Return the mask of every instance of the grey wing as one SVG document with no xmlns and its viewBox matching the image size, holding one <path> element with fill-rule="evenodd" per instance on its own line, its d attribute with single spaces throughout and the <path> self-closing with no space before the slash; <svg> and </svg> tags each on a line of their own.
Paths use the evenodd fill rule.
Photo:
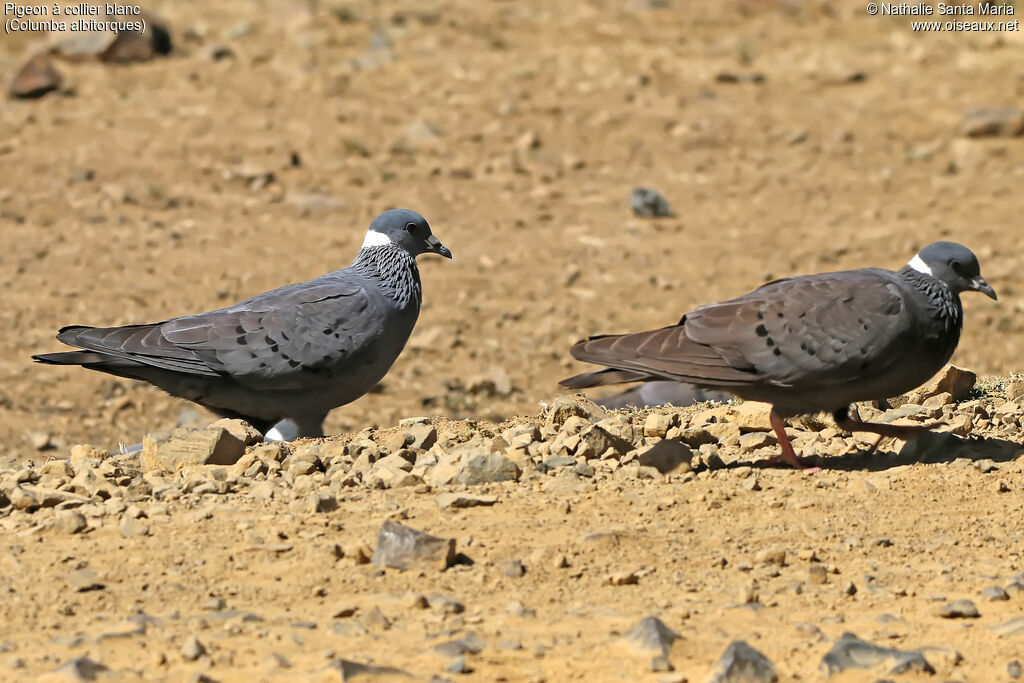
<svg viewBox="0 0 1024 683">
<path fill-rule="evenodd" d="M 337 367 L 364 349 L 380 332 L 378 303 L 360 284 L 333 282 L 290 286 L 272 291 L 226 309 L 170 320 L 160 325 L 160 334 L 176 346 L 188 351 L 210 368 L 252 388 L 281 390 L 314 386 L 331 380 Z"/>
<path fill-rule="evenodd" d="M 689 337 L 698 343 L 710 345 L 727 357 L 739 357 L 754 367 L 764 381 L 781 386 L 810 387 L 835 385 L 883 374 L 899 362 L 909 335 L 913 333 L 913 320 L 897 285 L 869 270 L 791 278 L 771 283 L 735 300 L 699 308 L 686 316 L 685 328 Z"/>
</svg>

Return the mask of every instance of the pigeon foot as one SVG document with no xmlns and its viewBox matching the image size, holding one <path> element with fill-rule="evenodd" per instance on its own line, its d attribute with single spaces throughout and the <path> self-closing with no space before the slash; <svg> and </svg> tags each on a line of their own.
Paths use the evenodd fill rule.
<svg viewBox="0 0 1024 683">
<path fill-rule="evenodd" d="M 815 471 L 820 471 L 821 467 L 813 467 L 807 464 L 803 459 L 796 455 L 795 451 L 789 438 L 785 431 L 785 423 L 773 408 L 770 413 L 770 422 L 779 442 L 781 450 L 780 454 L 769 459 L 768 462 L 773 464 L 783 461 L 789 464 L 795 469 L 814 472 Z"/>
<path fill-rule="evenodd" d="M 837 409 L 833 414 L 833 419 L 840 428 L 850 432 L 865 432 L 877 434 L 879 438 L 868 452 L 873 453 L 877 448 L 882 438 L 889 437 L 906 441 L 914 439 L 944 424 L 940 422 L 918 425 L 899 425 L 865 422 L 851 417 L 848 408 Z"/>
</svg>

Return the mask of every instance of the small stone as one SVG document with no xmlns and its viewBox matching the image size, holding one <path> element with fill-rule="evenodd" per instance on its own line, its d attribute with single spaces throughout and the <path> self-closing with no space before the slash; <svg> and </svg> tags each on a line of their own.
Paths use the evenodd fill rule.
<svg viewBox="0 0 1024 683">
<path fill-rule="evenodd" d="M 362 681 L 366 679 L 379 678 L 383 680 L 390 680 L 398 678 L 412 678 L 411 674 L 402 670 L 391 667 L 369 665 L 342 659 L 334 658 L 324 669 L 325 673 L 336 674 L 340 681 Z"/>
<path fill-rule="evenodd" d="M 1024 111 L 1016 107 L 982 107 L 966 111 L 960 125 L 960 133 L 965 136 L 977 138 L 982 137 L 1014 137 L 1024 134 Z"/>
<path fill-rule="evenodd" d="M 981 459 L 974 462 L 974 466 L 981 474 L 987 474 L 999 470 L 999 466 L 991 459 L 985 458 L 986 459 Z"/>
<path fill-rule="evenodd" d="M 526 573 L 526 568 L 519 559 L 514 559 L 499 563 L 498 568 L 501 574 L 504 576 L 512 578 L 518 578 L 522 576 Z"/>
<path fill-rule="evenodd" d="M 690 470 L 690 464 L 694 454 L 683 442 L 672 440 L 662 440 L 649 449 L 640 453 L 637 459 L 642 467 L 652 467 L 664 475 L 676 471 L 686 472 Z"/>
<path fill-rule="evenodd" d="M 350 560 L 357 565 L 361 565 L 370 563 L 372 559 L 373 553 L 365 542 L 357 541 L 345 544 L 342 548 L 343 557 Z"/>
<path fill-rule="evenodd" d="M 408 609 L 425 609 L 430 606 L 426 597 L 420 593 L 410 592 L 403 597 L 402 605 Z"/>
<path fill-rule="evenodd" d="M 672 211 L 668 202 L 657 190 L 643 187 L 637 187 L 632 192 L 630 202 L 630 206 L 635 216 L 642 217 L 669 217 L 673 215 Z"/>
<path fill-rule="evenodd" d="M 469 632 L 463 638 L 442 643 L 434 646 L 433 650 L 440 655 L 447 657 L 456 657 L 471 654 L 477 654 L 481 652 L 484 646 L 483 642 L 474 632 Z"/>
<path fill-rule="evenodd" d="M 434 610 L 446 614 L 462 614 L 465 610 L 465 606 L 461 603 L 446 596 L 438 594 L 436 594 L 428 598 L 429 607 Z"/>
<path fill-rule="evenodd" d="M 482 506 L 490 506 L 498 503 L 498 498 L 494 496 L 476 495 L 464 493 L 444 493 L 437 496 L 437 502 L 440 508 L 451 508 L 458 509 Z"/>
<path fill-rule="evenodd" d="M 369 629 L 374 630 L 387 630 L 391 628 L 391 621 L 378 606 L 373 606 L 361 619 L 362 624 Z"/>
<path fill-rule="evenodd" d="M 786 550 L 777 548 L 769 548 L 758 551 L 755 555 L 755 561 L 759 564 L 769 564 L 781 567 L 785 565 L 786 561 Z"/>
<path fill-rule="evenodd" d="M 1011 678 L 1016 679 L 1021 677 L 1024 673 L 1024 669 L 1019 661 L 1014 660 L 1007 663 L 1007 673 Z"/>
<path fill-rule="evenodd" d="M 222 428 L 226 430 L 233 436 L 240 440 L 246 447 L 257 444 L 263 441 L 264 435 L 246 421 L 240 419 L 222 418 L 209 425 L 211 429 L 218 428 Z"/>
<path fill-rule="evenodd" d="M 79 681 L 92 681 L 97 679 L 104 673 L 109 671 L 109 668 L 101 663 L 97 662 L 86 657 L 78 657 L 68 661 L 56 669 L 47 677 L 56 680 Z"/>
<path fill-rule="evenodd" d="M 212 611 L 220 611 L 225 609 L 226 605 L 224 598 L 218 597 L 212 597 L 202 602 L 204 603 L 201 604 L 202 609 Z"/>
<path fill-rule="evenodd" d="M 243 455 L 245 448 L 244 442 L 222 427 L 211 427 L 204 429 L 178 428 L 170 432 L 147 434 L 144 438 L 140 461 L 144 472 L 176 472 L 186 467 L 196 465 L 232 465 Z"/>
<path fill-rule="evenodd" d="M 1010 599 L 1009 594 L 1002 587 L 996 586 L 992 586 L 984 589 L 980 592 L 980 595 L 990 601 L 1006 601 Z"/>
<path fill-rule="evenodd" d="M 379 566 L 405 570 L 413 568 L 436 570 L 444 570 L 453 562 L 455 554 L 455 540 L 436 537 L 389 520 L 383 524 L 378 537 L 376 547 L 371 562 Z"/>
<path fill-rule="evenodd" d="M 310 495 L 308 505 L 309 512 L 314 513 L 325 513 L 334 511 L 338 509 L 338 505 L 335 495 L 324 492 L 319 492 Z"/>
<path fill-rule="evenodd" d="M 150 527 L 148 523 L 143 520 L 126 516 L 121 523 L 119 527 L 122 536 L 127 538 L 148 536 L 150 533 Z"/>
<path fill-rule="evenodd" d="M 808 575 L 810 583 L 821 585 L 827 583 L 828 580 L 826 567 L 820 563 L 812 563 L 808 568 Z"/>
<path fill-rule="evenodd" d="M 453 659 L 445 666 L 445 671 L 458 674 L 467 674 L 472 672 L 472 668 L 468 664 L 466 657 L 461 656 Z"/>
<path fill-rule="evenodd" d="M 949 619 L 960 618 L 979 618 L 980 614 L 976 606 L 971 600 L 964 599 L 954 601 L 942 606 L 938 612 L 938 616 Z"/>
<path fill-rule="evenodd" d="M 617 586 L 630 585 L 634 585 L 638 583 L 640 577 L 636 571 L 624 570 L 620 570 L 614 572 L 608 576 L 605 582 L 608 585 Z"/>
<path fill-rule="evenodd" d="M 650 654 L 667 657 L 675 640 L 679 639 L 680 635 L 668 627 L 657 617 L 651 616 L 640 620 L 632 626 L 620 637 L 619 642 L 635 652 L 642 654 Z"/>
<path fill-rule="evenodd" d="M 843 593 L 848 596 L 854 596 L 858 591 L 856 584 L 851 580 L 846 583 L 843 589 Z"/>
<path fill-rule="evenodd" d="M 181 651 L 183 658 L 189 661 L 195 661 L 205 654 L 206 650 L 204 646 L 194 635 L 190 635 L 185 640 L 182 646 Z"/>
<path fill-rule="evenodd" d="M 670 661 L 666 655 L 659 655 L 652 658 L 650 664 L 650 670 L 653 672 L 670 672 L 675 670 L 674 666 Z"/>
<path fill-rule="evenodd" d="M 668 431 L 678 423 L 678 416 L 664 413 L 652 413 L 646 417 L 643 430 L 644 436 L 664 439 Z"/>
<path fill-rule="evenodd" d="M 84 515 L 79 512 L 72 510 L 57 510 L 53 525 L 54 530 L 61 534 L 72 535 L 84 530 L 89 526 Z"/>
<path fill-rule="evenodd" d="M 455 479 L 459 484 L 468 485 L 505 481 L 513 481 L 518 480 L 521 472 L 517 464 L 500 453 L 489 453 L 470 457 L 464 461 Z"/>
<path fill-rule="evenodd" d="M 40 97 L 59 88 L 62 82 L 62 78 L 55 68 L 50 56 L 45 54 L 38 54 L 27 60 L 16 73 L 9 86 L 8 92 L 11 97 L 27 99 Z"/>
<path fill-rule="evenodd" d="M 763 654 L 743 641 L 734 641 L 727 648 L 712 670 L 708 678 L 709 683 L 774 683 L 779 680 L 774 665 Z"/>
<path fill-rule="evenodd" d="M 85 592 L 95 590 L 101 590 L 105 587 L 98 574 L 92 570 L 84 569 L 79 569 L 64 575 L 64 581 L 73 589 L 78 592 Z"/>
<path fill-rule="evenodd" d="M 887 675 L 896 675 L 910 672 L 934 674 L 936 672 L 920 652 L 912 651 L 907 652 L 894 649 L 880 647 L 862 640 L 852 633 L 846 631 L 825 655 L 820 665 L 821 671 L 827 675 L 834 675 L 850 669 L 859 669 L 878 670 Z"/>
</svg>

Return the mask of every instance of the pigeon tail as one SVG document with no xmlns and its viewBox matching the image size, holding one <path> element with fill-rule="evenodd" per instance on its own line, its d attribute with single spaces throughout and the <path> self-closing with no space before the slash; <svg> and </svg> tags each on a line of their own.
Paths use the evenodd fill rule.
<svg viewBox="0 0 1024 683">
<path fill-rule="evenodd" d="M 617 381 L 637 381 L 657 379 L 671 380 L 709 387 L 723 387 L 747 385 L 762 379 L 761 375 L 746 365 L 737 367 L 717 349 L 694 341 L 688 338 L 685 324 L 650 331 L 630 334 L 593 337 L 575 344 L 569 352 L 578 360 L 606 366 L 621 373 L 609 375 L 602 384 L 614 383 L 616 377 L 631 377 Z M 592 380 L 597 372 L 566 379 L 562 384 L 571 388 L 586 386 L 580 382 Z"/>
<path fill-rule="evenodd" d="M 635 382 L 646 381 L 653 378 L 646 374 L 612 368 L 603 369 L 580 374 L 560 381 L 559 384 L 565 388 L 576 389 Z"/>
</svg>

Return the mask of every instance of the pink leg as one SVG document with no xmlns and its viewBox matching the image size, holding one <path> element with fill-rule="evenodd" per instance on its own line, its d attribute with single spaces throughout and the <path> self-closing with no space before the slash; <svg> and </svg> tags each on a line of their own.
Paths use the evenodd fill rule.
<svg viewBox="0 0 1024 683">
<path fill-rule="evenodd" d="M 785 425 L 782 419 L 773 408 L 770 413 L 770 422 L 779 442 L 781 450 L 781 454 L 772 458 L 770 461 L 775 462 L 782 460 L 789 464 L 796 469 L 816 471 L 821 468 L 808 466 L 796 453 L 788 436 L 785 431 Z"/>
<path fill-rule="evenodd" d="M 941 425 L 943 423 L 935 423 L 923 425 L 895 425 L 864 422 L 851 416 L 848 408 L 836 410 L 833 414 L 833 419 L 840 428 L 850 432 L 865 432 L 878 434 L 879 438 L 868 452 L 873 453 L 878 446 L 882 438 L 889 437 L 905 440 L 911 440 Z"/>
</svg>

